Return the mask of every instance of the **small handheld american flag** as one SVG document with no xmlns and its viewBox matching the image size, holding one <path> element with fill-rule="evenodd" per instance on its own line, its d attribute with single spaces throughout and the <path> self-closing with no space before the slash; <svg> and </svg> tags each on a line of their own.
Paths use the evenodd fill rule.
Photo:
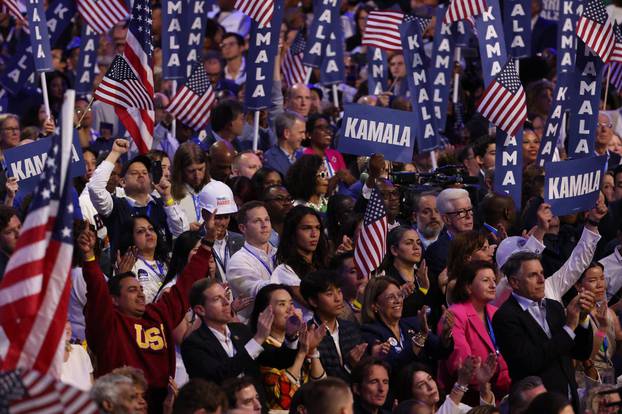
<svg viewBox="0 0 622 414">
<path fill-rule="evenodd" d="M 28 21 L 21 11 L 17 0 L 0 0 L 0 10 L 4 13 L 8 12 L 12 16 L 19 21 L 26 27 L 28 26 Z"/>
<path fill-rule="evenodd" d="M 125 109 L 135 109 L 154 110 L 153 102 L 149 95 L 140 81 L 136 76 L 123 56 L 117 55 L 114 59 L 108 71 L 95 91 L 93 96 L 97 99 L 113 106 Z"/>
<path fill-rule="evenodd" d="M 257 22 L 262 28 L 267 26 L 271 20 L 274 12 L 274 0 L 237 0 L 235 4 L 234 8 L 239 10 Z"/>
<path fill-rule="evenodd" d="M 202 63 L 197 63 L 185 85 L 179 89 L 166 110 L 182 122 L 195 130 L 199 130 L 206 126 L 210 117 L 211 109 L 215 96 L 212 86 L 209 82 L 207 73 Z"/>
<path fill-rule="evenodd" d="M 577 25 L 576 32 L 579 38 L 589 47 L 606 63 L 609 61 L 616 41 L 613 25 L 609 17 L 604 4 L 601 0 L 589 0 L 586 5 L 582 15 L 578 20 Z"/>
<path fill-rule="evenodd" d="M 368 276 L 379 267 L 383 260 L 386 253 L 386 242 L 388 230 L 388 222 L 383 200 L 381 198 L 378 190 L 374 188 L 369 199 L 364 216 L 362 229 L 356 241 L 354 252 L 354 261 L 356 266 L 364 276 Z"/>
<path fill-rule="evenodd" d="M 614 24 L 614 30 L 615 44 L 612 53 L 610 57 L 610 61 L 618 62 L 622 62 L 622 27 L 618 24 Z"/>
<path fill-rule="evenodd" d="M 389 51 L 401 51 L 402 49 L 399 27 L 403 20 L 404 14 L 398 11 L 386 10 L 380 11 L 376 10 L 369 13 L 367 20 L 365 31 L 363 34 L 362 43 L 363 46 L 370 46 L 380 48 Z"/>
<path fill-rule="evenodd" d="M 527 118 L 527 112 L 525 92 L 520 81 L 516 67 L 513 58 L 510 58 L 505 66 L 486 90 L 483 95 L 477 109 L 485 118 L 510 135 L 515 135 Z"/>
<path fill-rule="evenodd" d="M 287 85 L 290 86 L 300 83 L 304 83 L 306 78 L 306 69 L 302 62 L 304 52 L 306 48 L 306 42 L 303 30 L 300 30 L 297 34 L 292 45 L 286 54 L 281 65 L 281 70 L 284 79 Z"/>
<path fill-rule="evenodd" d="M 128 8 L 123 0 L 77 0 L 77 6 L 78 10 L 86 22 L 96 33 L 101 34 L 107 32 L 117 23 L 127 18 L 129 14 Z"/>
</svg>

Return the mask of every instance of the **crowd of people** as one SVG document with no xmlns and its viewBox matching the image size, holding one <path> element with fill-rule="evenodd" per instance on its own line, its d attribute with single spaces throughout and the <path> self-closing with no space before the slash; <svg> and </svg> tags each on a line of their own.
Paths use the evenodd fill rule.
<svg viewBox="0 0 622 414">
<path fill-rule="evenodd" d="M 314 16 L 312 1 L 286 1 L 270 109 L 261 110 L 258 149 L 253 151 L 253 113 L 243 107 L 250 19 L 234 8 L 235 0 L 217 0 L 208 14 L 202 60 L 216 94 L 209 131 L 193 131 L 166 112 L 173 85 L 161 77 L 161 3 L 152 0 L 156 123 L 152 150 L 140 155 L 111 106 L 80 95 L 75 102 L 75 129 L 85 166 L 85 175 L 75 177 L 72 284 L 61 380 L 89 392 L 103 413 L 231 413 L 279 411 L 300 414 L 531 413 L 619 413 L 618 377 L 622 374 L 620 303 L 622 288 L 622 124 L 613 87 L 593 135 L 596 153 L 610 157 L 598 201 L 591 210 L 559 218 L 543 200 L 544 172 L 535 162 L 551 105 L 555 79 L 556 22 L 541 18 L 542 2 L 532 0 L 532 56 L 519 66 L 527 94 L 529 119 L 524 128 L 522 203 L 518 207 L 510 196 L 494 193 L 495 139 L 487 121 L 474 110 L 484 88 L 478 53 L 456 64 L 460 76 L 460 106 L 450 103 L 436 162 L 472 184 L 436 180 L 429 174 L 424 183 L 406 184 L 395 173 L 432 173 L 432 156 L 415 153 L 411 163 L 388 162 L 381 153 L 359 158 L 336 150 L 341 113 L 329 90 L 317 83 L 286 85 L 279 66 L 298 32 L 308 27 Z M 367 89 L 366 48 L 360 43 L 370 11 L 395 6 L 432 15 L 438 0 L 369 1 L 341 1 L 341 26 L 344 30 L 346 79 L 339 89 L 339 106 L 350 102 L 412 111 L 403 56 L 395 52 L 388 57 L 390 89 L 374 96 Z M 56 133 L 65 89 L 75 86 L 81 22 L 78 16 L 52 48 L 54 69 L 47 77 L 51 116 L 46 116 L 40 90 L 31 86 L 8 98 L 8 112 L 0 114 L 0 153 Z M 368 276 L 357 266 L 354 254 L 369 199 L 375 191 L 381 198 L 389 227 L 380 266 Z M 3 170 L 0 215 L 0 278 L 15 248 L 31 197 Z M 98 39 L 96 86 L 116 54 L 123 51 L 128 24 L 119 24 Z M 21 37 L 28 36 L 19 20 L 0 12 L 0 70 L 6 65 Z M 427 53 L 431 51 L 434 21 L 423 39 Z M 618 0 L 608 10 L 614 18 L 622 14 Z M 556 152 L 564 160 L 563 136 Z M 320 79 L 315 69 L 310 82 Z"/>
</svg>

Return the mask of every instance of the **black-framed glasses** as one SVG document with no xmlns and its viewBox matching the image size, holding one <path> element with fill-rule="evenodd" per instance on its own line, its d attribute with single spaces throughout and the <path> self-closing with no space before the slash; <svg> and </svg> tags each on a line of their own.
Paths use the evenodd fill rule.
<svg viewBox="0 0 622 414">
<path fill-rule="evenodd" d="M 473 216 L 473 209 L 471 208 L 467 209 L 464 209 L 453 212 L 449 212 L 445 214 L 450 215 L 454 215 L 458 218 L 460 219 L 465 218 L 468 216 Z"/>
<path fill-rule="evenodd" d="M 281 197 L 277 197 L 265 199 L 265 201 L 275 201 L 281 203 L 290 203 L 294 200 L 290 197 L 286 197 L 280 196 Z"/>
</svg>

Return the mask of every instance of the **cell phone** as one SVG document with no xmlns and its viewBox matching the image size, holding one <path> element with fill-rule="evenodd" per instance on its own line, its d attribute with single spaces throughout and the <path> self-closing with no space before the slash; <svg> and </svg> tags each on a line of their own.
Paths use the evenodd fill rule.
<svg viewBox="0 0 622 414">
<path fill-rule="evenodd" d="M 113 137 L 113 124 L 111 123 L 104 122 L 100 122 L 100 130 L 99 132 L 101 137 L 107 140 Z"/>
<path fill-rule="evenodd" d="M 152 164 L 151 171 L 153 183 L 157 185 L 160 181 L 162 177 L 162 162 L 160 161 L 153 161 Z"/>
</svg>

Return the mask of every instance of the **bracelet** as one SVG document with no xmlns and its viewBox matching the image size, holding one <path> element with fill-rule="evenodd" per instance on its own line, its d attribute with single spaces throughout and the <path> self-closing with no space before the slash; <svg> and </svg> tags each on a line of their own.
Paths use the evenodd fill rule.
<svg viewBox="0 0 622 414">
<path fill-rule="evenodd" d="M 468 392 L 468 385 L 462 385 L 457 382 L 456 382 L 453 387 L 453 389 L 454 389 L 463 393 L 464 393 Z"/>
<path fill-rule="evenodd" d="M 593 220 L 589 218 L 586 221 L 586 223 L 596 227 L 598 227 L 600 222 L 598 221 Z"/>
<path fill-rule="evenodd" d="M 315 377 L 310 374 L 309 375 L 310 379 L 314 381 L 317 381 L 323 379 L 326 375 L 326 371 L 323 371 L 322 374 L 317 377 Z"/>
<path fill-rule="evenodd" d="M 316 349 L 313 354 L 309 355 L 308 357 L 312 359 L 319 359 L 320 357 L 320 352 Z"/>
<path fill-rule="evenodd" d="M 213 240 L 209 240 L 202 238 L 201 240 L 201 244 L 209 248 L 212 248 L 214 246 L 214 242 Z"/>
</svg>

